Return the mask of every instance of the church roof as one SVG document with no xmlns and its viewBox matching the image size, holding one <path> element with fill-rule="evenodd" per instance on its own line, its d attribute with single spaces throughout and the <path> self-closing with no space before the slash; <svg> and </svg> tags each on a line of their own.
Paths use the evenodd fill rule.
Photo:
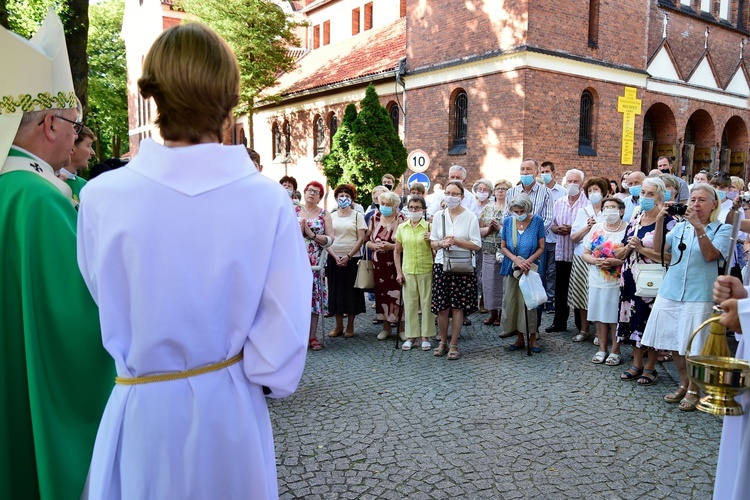
<svg viewBox="0 0 750 500">
<path fill-rule="evenodd" d="M 369 30 L 337 43 L 321 47 L 309 52 L 299 59 L 296 69 L 280 76 L 277 84 L 270 92 L 283 96 L 286 96 L 355 80 L 366 77 L 394 71 L 400 59 L 406 57 L 405 17 L 387 25 Z"/>
</svg>

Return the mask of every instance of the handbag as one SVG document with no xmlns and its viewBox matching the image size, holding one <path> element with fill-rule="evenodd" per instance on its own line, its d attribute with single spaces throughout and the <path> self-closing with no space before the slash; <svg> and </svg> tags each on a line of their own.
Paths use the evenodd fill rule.
<svg viewBox="0 0 750 500">
<path fill-rule="evenodd" d="M 660 286 L 666 273 L 666 268 L 660 264 L 636 263 L 635 282 L 636 288 L 635 295 L 639 297 L 656 297 Z"/>
<path fill-rule="evenodd" d="M 472 251 L 463 249 L 459 250 L 453 250 L 443 249 L 443 272 L 447 274 L 474 274 L 474 269 Z M 444 210 L 442 215 L 443 227 L 443 234 L 444 236 L 446 231 L 445 214 Z"/>
<path fill-rule="evenodd" d="M 354 287 L 360 289 L 373 289 L 375 284 L 374 271 L 374 264 L 372 260 L 366 259 L 361 259 L 358 263 L 357 275 L 355 280 Z"/>
</svg>

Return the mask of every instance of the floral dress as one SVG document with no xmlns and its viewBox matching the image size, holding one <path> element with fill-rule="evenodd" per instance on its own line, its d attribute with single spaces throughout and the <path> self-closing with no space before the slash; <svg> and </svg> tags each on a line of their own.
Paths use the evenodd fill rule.
<svg viewBox="0 0 750 500">
<path fill-rule="evenodd" d="M 383 314 L 386 321 L 394 323 L 399 321 L 399 303 L 401 296 L 401 286 L 396 279 L 396 269 L 392 250 L 387 252 L 372 252 L 372 257 L 374 269 L 376 313 Z M 372 216 L 369 223 L 370 241 L 374 242 L 381 241 L 395 244 L 395 234 L 398 227 L 405 219 L 403 215 L 399 213 L 390 225 L 381 224 L 381 216 L 379 212 Z"/>
<path fill-rule="evenodd" d="M 311 311 L 312 314 L 327 314 L 328 310 L 328 297 L 326 283 L 324 276 L 324 272 L 326 260 L 326 254 L 321 252 L 323 246 L 319 244 L 313 239 L 305 237 L 305 243 L 311 267 L 313 268 L 313 281 Z M 324 208 L 316 218 L 307 219 L 308 226 L 315 235 L 325 234 L 325 218 L 326 212 Z M 300 215 L 301 206 L 296 206 L 295 209 L 299 221 L 303 219 Z"/>
<path fill-rule="evenodd" d="M 588 320 L 610 324 L 614 324 L 618 322 L 619 285 L 621 280 L 621 265 L 603 269 L 593 265 L 587 264 L 589 272 L 588 277 L 589 286 L 588 301 Z M 584 240 L 584 248 L 589 251 L 594 258 L 616 258 L 615 252 L 623 246 L 622 240 L 626 233 L 627 224 L 621 221 L 615 231 L 607 230 L 605 223 L 595 224 Z"/>
<path fill-rule="evenodd" d="M 617 333 L 618 341 L 641 348 L 641 341 L 655 298 L 647 297 L 639 297 L 635 295 L 636 288 L 635 281 L 635 266 L 639 263 L 654 263 L 654 261 L 633 250 L 623 263 L 620 280 L 620 303 Z M 630 222 L 626 230 L 622 243 L 626 245 L 629 239 L 637 234 L 644 247 L 653 249 L 654 245 L 653 241 L 656 222 L 647 226 L 641 226 L 640 221 L 644 212 L 639 212 Z M 674 220 L 669 216 L 667 228 L 671 228 L 674 224 Z"/>
</svg>

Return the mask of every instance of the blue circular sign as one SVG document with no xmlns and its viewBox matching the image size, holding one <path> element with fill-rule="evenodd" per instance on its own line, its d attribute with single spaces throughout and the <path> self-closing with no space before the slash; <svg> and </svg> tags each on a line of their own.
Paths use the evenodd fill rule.
<svg viewBox="0 0 750 500">
<path fill-rule="evenodd" d="M 431 184 L 429 178 L 426 174 L 422 173 L 414 173 L 408 178 L 407 182 L 407 186 L 411 186 L 412 184 L 416 182 L 424 185 L 426 190 L 429 190 Z"/>
</svg>

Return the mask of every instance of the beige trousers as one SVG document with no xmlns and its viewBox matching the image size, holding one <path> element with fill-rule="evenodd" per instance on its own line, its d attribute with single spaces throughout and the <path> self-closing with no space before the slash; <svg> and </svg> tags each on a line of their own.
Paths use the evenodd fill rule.
<svg viewBox="0 0 750 500">
<path fill-rule="evenodd" d="M 435 316 L 431 311 L 432 289 L 432 272 L 423 274 L 404 274 L 405 282 L 402 291 L 404 303 L 405 333 L 407 338 L 412 338 L 425 337 L 429 338 L 435 335 L 434 322 Z M 420 333 L 419 310 L 420 303 L 422 310 L 422 316 L 421 333 Z"/>
</svg>

